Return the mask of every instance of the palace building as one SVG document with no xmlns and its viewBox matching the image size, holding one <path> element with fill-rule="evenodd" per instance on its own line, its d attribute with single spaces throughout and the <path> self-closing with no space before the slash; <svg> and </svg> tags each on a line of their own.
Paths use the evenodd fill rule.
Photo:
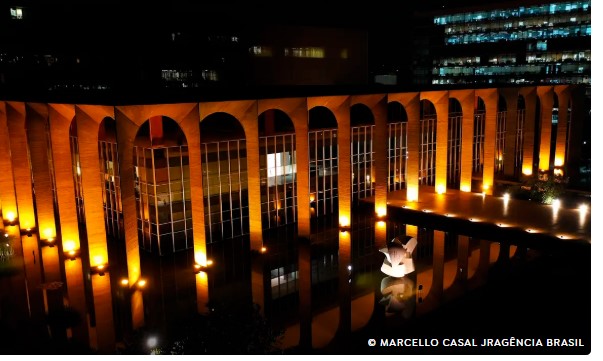
<svg viewBox="0 0 603 361">
<path fill-rule="evenodd" d="M 142 290 L 147 283 L 141 265 L 141 255 L 172 256 L 188 249 L 194 252 L 195 287 L 200 311 L 211 295 L 206 271 L 215 259 L 208 251 L 208 245 L 239 237 L 249 239 L 249 252 L 265 253 L 265 234 L 282 226 L 295 225 L 298 237 L 310 237 L 312 220 L 331 217 L 342 231 L 349 228 L 353 209 L 365 199 L 373 198 L 375 218 L 382 219 L 388 215 L 388 194 L 397 191 L 404 192 L 408 201 L 420 201 L 425 191 L 446 195 L 449 189 L 493 195 L 498 181 L 515 181 L 557 175 L 576 177 L 582 134 L 588 126 L 584 85 L 548 85 L 498 88 L 477 88 L 379 93 L 317 93 L 304 96 L 258 97 L 158 104 L 105 104 L 8 100 L 0 101 L 0 196 L 4 232 L 22 241 L 14 246 L 23 257 L 29 301 L 43 303 L 41 285 L 63 281 L 64 291 L 59 300 L 93 318 L 95 331 L 73 331 L 73 336 L 89 340 L 91 347 L 111 351 L 115 343 L 114 306 L 111 289 L 122 285 L 132 290 L 128 300 L 132 328 L 140 327 L 145 321 Z M 118 239 L 125 244 L 123 252 L 111 252 L 108 245 Z"/>
</svg>

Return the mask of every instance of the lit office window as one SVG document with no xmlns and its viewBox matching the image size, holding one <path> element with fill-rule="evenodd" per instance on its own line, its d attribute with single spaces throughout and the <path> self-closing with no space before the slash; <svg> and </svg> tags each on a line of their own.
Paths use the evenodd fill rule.
<svg viewBox="0 0 603 361">
<path fill-rule="evenodd" d="M 421 100 L 420 115 L 420 152 L 419 175 L 419 184 L 424 185 L 435 186 L 436 139 L 437 121 L 434 104 L 427 100 Z"/>
<path fill-rule="evenodd" d="M 373 162 L 374 157 L 373 144 L 374 118 L 370 109 L 366 106 L 362 104 L 354 104 L 350 110 L 351 136 L 351 153 L 352 185 L 352 199 L 355 203 L 359 200 L 373 195 L 373 181 L 374 177 Z"/>
<path fill-rule="evenodd" d="M 188 149 L 186 138 L 177 123 L 168 117 L 156 116 L 151 118 L 141 126 L 136 137 L 133 155 L 135 190 L 135 196 L 137 211 L 138 234 L 142 249 L 163 255 L 190 248 L 193 244 L 192 231 L 192 214 Z"/>
<path fill-rule="evenodd" d="M 331 111 L 324 107 L 319 106 L 311 109 L 309 113 L 309 130 L 308 134 L 309 158 L 310 209 L 312 217 L 323 216 L 337 213 L 338 207 L 338 155 L 337 132 L 337 122 Z"/>
<path fill-rule="evenodd" d="M 16 8 L 10 8 L 11 19 L 15 19 L 19 20 L 23 19 L 23 9 L 18 7 L 14 7 Z"/>
<path fill-rule="evenodd" d="M 388 191 L 394 191 L 404 189 L 406 185 L 407 153 L 407 115 L 403 106 L 397 102 L 392 102 L 388 104 Z"/>
<path fill-rule="evenodd" d="M 264 112 L 259 116 L 260 186 L 262 221 L 263 230 L 296 222 L 297 205 L 297 177 L 295 143 L 295 131 L 292 123 L 288 116 L 280 110 L 271 109 Z"/>
<path fill-rule="evenodd" d="M 249 209 L 248 188 L 247 155 L 245 135 L 243 128 L 236 118 L 224 113 L 217 113 L 209 116 L 201 122 L 201 143 L 204 197 L 206 238 L 207 242 L 212 242 L 244 236 L 249 234 Z"/>
<path fill-rule="evenodd" d="M 291 48 L 284 48 L 284 55 L 287 56 L 303 58 L 325 58 L 325 53 L 324 48 L 320 47 L 295 47 Z"/>
<path fill-rule="evenodd" d="M 477 103 L 474 115 L 474 125 L 473 148 L 473 174 L 477 175 L 481 175 L 483 173 L 484 153 L 485 124 L 485 105 L 483 101 L 480 97 L 477 97 Z"/>
<path fill-rule="evenodd" d="M 252 46 L 249 50 L 250 53 L 255 56 L 262 57 L 271 57 L 272 55 L 272 49 L 271 47 L 263 46 Z"/>
<path fill-rule="evenodd" d="M 448 130 L 447 164 L 447 186 L 452 189 L 460 189 L 461 162 L 462 127 L 462 122 L 463 116 L 460 102 L 456 99 L 450 97 L 449 101 Z"/>
<path fill-rule="evenodd" d="M 499 97 L 497 117 L 496 130 L 495 160 L 495 173 L 499 174 L 503 174 L 504 172 L 505 140 L 506 136 L 506 123 L 507 111 L 506 102 L 503 96 Z"/>
<path fill-rule="evenodd" d="M 103 205 L 105 216 L 105 226 L 107 234 L 115 239 L 120 237 L 121 230 L 122 214 L 121 194 L 119 168 L 116 133 L 116 121 L 110 118 L 105 118 L 100 125 L 98 146 L 99 150 L 100 172 L 101 182 L 103 189 Z"/>
</svg>

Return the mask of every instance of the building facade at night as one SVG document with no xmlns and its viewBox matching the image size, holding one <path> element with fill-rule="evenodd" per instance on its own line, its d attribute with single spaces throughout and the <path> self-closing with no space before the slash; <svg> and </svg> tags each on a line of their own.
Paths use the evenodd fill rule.
<svg viewBox="0 0 603 361">
<path fill-rule="evenodd" d="M 416 83 L 452 84 L 591 84 L 591 1 L 528 1 L 491 4 L 485 7 L 451 8 L 424 15 L 427 23 L 417 34 L 419 46 L 415 46 L 415 79 Z"/>
<path fill-rule="evenodd" d="M 128 287 L 132 328 L 145 324 L 142 290 L 146 279 L 141 269 L 141 254 L 167 256 L 193 249 L 197 303 L 202 312 L 211 295 L 207 271 L 214 258 L 207 252 L 209 245 L 238 237 L 248 238 L 251 252 L 265 253 L 265 234 L 282 226 L 295 225 L 298 237 L 310 237 L 312 219 L 331 216 L 343 231 L 350 226 L 353 208 L 363 199 L 374 197 L 374 210 L 377 220 L 388 215 L 388 193 L 402 190 L 409 201 L 420 201 L 423 192 L 446 194 L 449 189 L 492 195 L 498 180 L 524 180 L 544 174 L 577 175 L 581 139 L 586 113 L 584 85 L 548 85 L 519 87 L 441 90 L 387 93 L 310 95 L 302 97 L 258 98 L 161 104 L 100 105 L 65 103 L 44 103 L 8 100 L 0 102 L 0 195 L 3 226 L 8 238 L 21 235 L 17 252 L 23 255 L 28 281 L 23 291 L 33 303 L 43 304 L 41 284 L 64 282 L 60 300 L 96 321 L 71 331 L 70 337 L 86 339 L 93 348 L 112 351 L 116 341 L 111 288 Z M 110 253 L 108 244 L 118 239 L 126 244 L 121 254 Z M 340 256 L 350 252 L 350 245 L 340 246 Z M 253 284 L 271 281 L 254 277 Z M 556 127 L 552 127 L 553 112 L 557 117 Z M 375 242 L 386 243 L 383 234 Z M 264 296 L 253 294 L 255 302 Z"/>
</svg>

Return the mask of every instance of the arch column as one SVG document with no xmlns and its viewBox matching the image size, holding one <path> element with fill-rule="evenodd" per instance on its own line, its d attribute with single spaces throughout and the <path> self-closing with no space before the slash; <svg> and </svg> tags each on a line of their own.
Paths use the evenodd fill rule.
<svg viewBox="0 0 603 361">
<path fill-rule="evenodd" d="M 10 146 L 10 140 L 7 121 L 6 102 L 0 102 L 0 155 L 0 169 L 3 169 L 0 173 L 0 204 L 4 221 L 8 221 L 8 215 L 12 214 L 13 217 L 17 217 L 18 212 L 15 191 L 15 184 L 13 174 L 13 168 L 11 151 Z"/>
<path fill-rule="evenodd" d="M 57 222 L 60 226 L 63 251 L 72 248 L 78 252 L 81 248 L 75 197 L 74 180 L 70 143 L 70 127 L 75 115 L 74 105 L 48 104 L 48 115 L 50 126 L 50 135 L 52 146 L 52 156 L 53 160 L 57 202 L 57 211 L 58 217 Z M 81 256 L 73 261 L 67 259 L 64 264 L 69 304 L 83 316 L 88 314 L 85 297 L 83 260 Z M 73 330 L 73 337 L 81 341 L 89 341 L 88 327 L 80 327 Z M 80 168 L 83 176 L 85 171 L 89 171 L 98 161 L 87 167 L 80 157 Z M 112 309 L 110 299 L 107 306 Z M 90 204 L 90 208 L 94 209 L 94 204 Z M 86 207 L 86 216 L 88 213 L 88 207 Z M 97 227 L 87 227 L 93 230 Z M 112 329 L 107 331 L 113 333 Z"/>
<path fill-rule="evenodd" d="M 566 144 L 568 128 L 568 107 L 571 95 L 569 85 L 563 85 L 559 86 L 555 86 L 554 90 L 558 97 L 558 117 L 557 132 L 555 148 L 554 168 L 560 167 L 563 171 L 564 176 L 566 172 L 566 161 L 565 157 L 566 151 Z"/>
<path fill-rule="evenodd" d="M 462 122 L 461 157 L 461 165 L 460 190 L 464 192 L 471 192 L 472 176 L 472 158 L 473 144 L 474 122 L 474 115 L 475 111 L 474 107 L 475 97 L 475 91 L 471 89 L 469 90 L 455 90 L 450 92 L 449 96 L 458 100 L 461 105 L 463 117 Z"/>
<path fill-rule="evenodd" d="M 105 117 L 114 117 L 114 108 L 109 106 L 76 105 L 74 110 L 77 127 L 78 146 L 81 169 L 81 180 L 85 209 L 86 232 L 90 261 L 94 262 L 95 257 L 104 257 L 111 266 L 108 254 L 106 230 L 104 226 L 105 218 L 102 195 L 104 191 L 99 174 L 100 168 L 98 141 L 99 128 L 100 124 Z M 111 300 L 110 285 L 111 275 L 115 278 L 121 276 L 115 273 L 107 273 L 102 279 L 94 274 L 92 281 L 92 287 L 96 320 L 96 339 L 91 342 L 100 350 L 109 351 L 114 347 L 115 339 L 112 314 L 113 308 Z M 77 217 L 74 205 L 74 191 L 70 193 L 71 202 L 60 202 L 62 228 L 64 223 L 70 223 L 72 227 L 77 226 Z M 56 112 L 56 120 L 61 117 L 67 120 L 70 118 L 60 114 L 62 106 L 56 106 L 58 109 L 51 111 L 51 119 L 55 119 L 52 114 Z M 68 132 L 61 137 L 69 136 Z M 73 298 L 70 290 L 70 300 Z M 74 269 L 73 275 L 77 274 Z M 67 263 L 71 266 L 71 262 Z"/>
<path fill-rule="evenodd" d="M 498 103 L 498 89 L 481 89 L 476 91 L 476 95 L 482 98 L 484 102 L 486 110 L 485 118 L 484 141 L 484 163 L 482 181 L 483 190 L 487 195 L 492 195 L 494 182 L 495 158 L 496 144 L 496 130 Z"/>
<path fill-rule="evenodd" d="M 339 226 L 349 226 L 351 222 L 351 201 L 352 197 L 351 190 L 351 166 L 350 161 L 351 153 L 350 144 L 351 140 L 350 117 L 350 98 L 347 96 L 326 96 L 324 97 L 314 97 L 308 98 L 308 110 L 318 106 L 323 106 L 330 110 L 336 118 L 338 127 L 337 131 L 338 145 L 338 160 L 345 160 L 338 162 L 338 194 Z"/>
<path fill-rule="evenodd" d="M 518 94 L 517 89 L 511 88 L 507 88 L 503 89 L 500 89 L 501 94 L 504 98 L 507 106 L 506 125 L 504 159 L 504 175 L 508 177 L 513 177 L 515 174 L 515 154 L 516 150 L 515 146 L 517 127 L 517 122 L 518 118 L 517 111 L 517 104 Z"/>
<path fill-rule="evenodd" d="M 534 163 L 534 149 L 535 135 L 534 120 L 536 112 L 536 87 L 527 87 L 525 88 L 521 88 L 520 93 L 524 98 L 525 104 L 525 121 L 523 130 L 524 134 L 523 155 L 523 162 L 521 172 L 523 176 L 531 177 L 533 173 Z"/>
<path fill-rule="evenodd" d="M 540 126 L 540 137 L 539 160 L 538 170 L 542 172 L 548 172 L 550 169 L 550 157 L 552 130 L 552 110 L 554 103 L 554 93 L 553 86 L 537 86 L 537 93 L 540 99 L 540 109 L 541 109 L 539 122 Z"/>
<path fill-rule="evenodd" d="M 117 145 L 119 152 L 119 168 L 125 241 L 126 254 L 129 284 L 133 285 L 138 281 L 141 276 L 141 270 L 137 226 L 136 203 L 134 189 L 133 153 L 134 141 L 138 129 L 141 124 L 137 124 L 133 119 L 133 112 L 140 113 L 139 107 L 116 107 L 115 112 L 117 140 Z M 132 325 L 134 329 L 141 327 L 144 323 L 144 316 L 141 291 L 135 291 L 132 295 L 131 303 L 132 313 Z"/>
<path fill-rule="evenodd" d="M 43 238 L 56 238 L 56 229 L 54 215 L 54 199 L 52 189 L 52 181 L 50 177 L 50 172 L 48 154 L 47 124 L 48 120 L 48 108 L 47 104 L 35 103 L 26 103 L 25 107 L 26 111 L 26 122 L 27 136 L 33 179 L 35 190 L 35 206 L 38 225 L 38 234 Z"/>
<path fill-rule="evenodd" d="M 12 160 L 18 213 L 17 216 L 19 223 L 21 229 L 31 228 L 36 227 L 36 220 L 34 212 L 31 175 L 30 164 L 28 154 L 27 136 L 25 126 L 25 103 L 13 102 L 6 102 L 6 111 L 10 144 L 10 152 Z"/>
<path fill-rule="evenodd" d="M 406 183 L 406 199 L 409 201 L 419 201 L 419 183 L 418 178 L 419 172 L 420 150 L 420 126 L 419 122 L 420 116 L 420 93 L 416 93 L 394 93 L 388 94 L 388 102 L 397 101 L 403 105 L 407 114 L 407 146 Z"/>
</svg>

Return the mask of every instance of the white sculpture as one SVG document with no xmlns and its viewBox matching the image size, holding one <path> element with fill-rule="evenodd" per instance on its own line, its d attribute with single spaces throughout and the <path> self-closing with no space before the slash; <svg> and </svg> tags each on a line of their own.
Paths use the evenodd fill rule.
<svg viewBox="0 0 603 361">
<path fill-rule="evenodd" d="M 404 245 L 398 237 L 396 237 L 388 243 L 387 248 L 380 249 L 379 251 L 383 253 L 386 257 L 381 267 L 381 271 L 391 277 L 400 278 L 407 274 L 412 273 L 415 269 L 412 257 L 412 253 L 417 246 L 417 242 L 416 238 L 410 238 Z"/>
</svg>

